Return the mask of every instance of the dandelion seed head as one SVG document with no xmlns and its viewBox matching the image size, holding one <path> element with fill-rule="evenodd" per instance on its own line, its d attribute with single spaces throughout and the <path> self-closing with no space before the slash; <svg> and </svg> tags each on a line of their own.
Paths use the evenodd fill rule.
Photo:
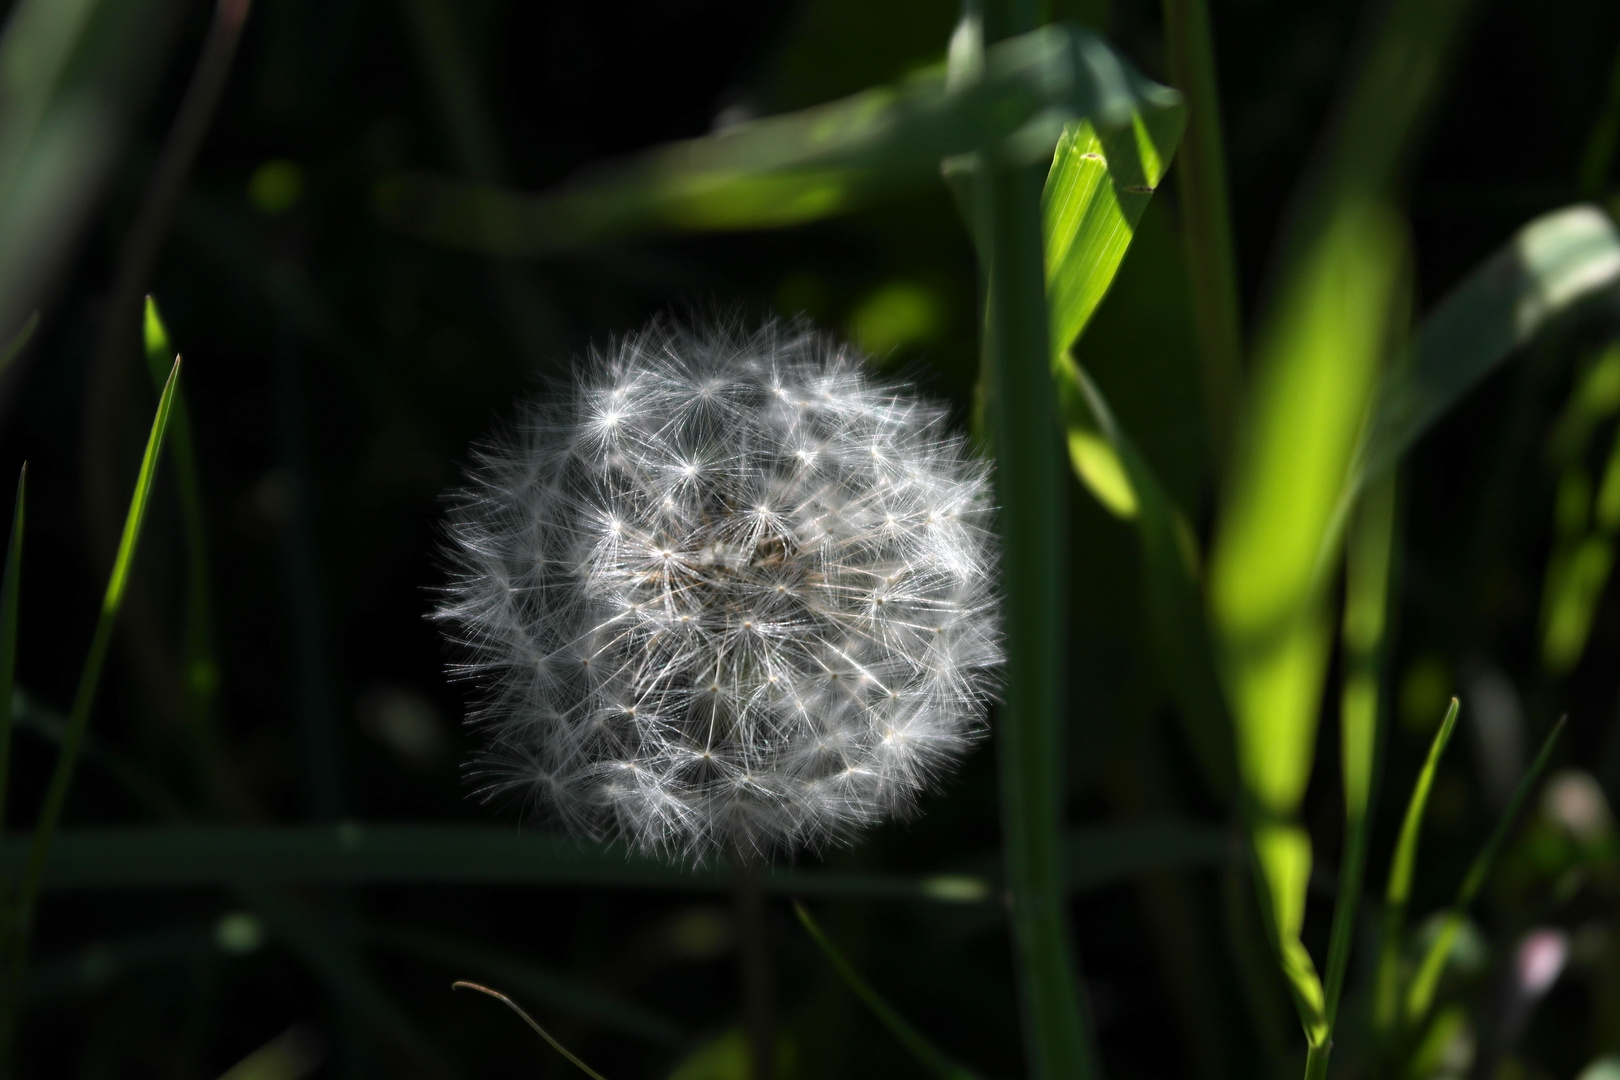
<svg viewBox="0 0 1620 1080">
<path fill-rule="evenodd" d="M 475 768 L 486 795 L 513 792 L 579 835 L 623 837 L 638 848 L 700 858 L 722 849 L 768 855 L 845 840 L 862 827 L 909 814 L 980 736 L 1001 659 L 987 469 L 947 427 L 944 411 L 903 388 L 873 381 L 859 355 L 800 325 L 770 324 L 759 330 L 652 328 L 591 356 L 574 382 L 480 450 L 450 518 L 447 549 L 453 575 L 437 612 L 468 656 L 456 670 L 483 685 L 470 718 L 487 740 Z"/>
</svg>

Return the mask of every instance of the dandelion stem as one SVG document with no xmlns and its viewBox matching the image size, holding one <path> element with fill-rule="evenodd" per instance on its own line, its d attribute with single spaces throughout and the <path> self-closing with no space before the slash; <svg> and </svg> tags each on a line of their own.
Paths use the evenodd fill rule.
<svg viewBox="0 0 1620 1080">
<path fill-rule="evenodd" d="M 775 1060 L 774 1004 L 770 957 L 765 924 L 763 877 L 761 863 L 752 854 L 739 851 L 734 857 L 736 908 L 738 925 L 740 972 L 743 995 L 744 1021 L 750 1055 L 752 1080 L 773 1080 Z"/>
</svg>

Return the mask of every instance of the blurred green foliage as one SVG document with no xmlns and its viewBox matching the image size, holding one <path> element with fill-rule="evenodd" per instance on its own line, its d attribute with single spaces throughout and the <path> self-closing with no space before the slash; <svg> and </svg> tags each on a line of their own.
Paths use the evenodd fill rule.
<svg viewBox="0 0 1620 1080">
<path fill-rule="evenodd" d="M 1609 805 L 1620 792 L 1620 614 L 1611 574 L 1620 520 L 1620 235 L 1612 219 L 1620 109 L 1620 11 L 1603 1 L 1217 3 L 1207 9 L 1214 84 L 1185 86 L 1187 111 L 1158 85 L 1197 68 L 1200 3 L 1052 3 L 1054 25 L 944 66 L 960 13 L 952 3 L 561 3 L 261 0 L 155 249 L 144 366 L 140 328 L 105 325 L 181 100 L 223 3 L 13 0 L 0 55 L 0 465 L 30 464 L 17 648 L 0 872 L 15 887 L 63 744 L 82 747 L 29 948 L 16 1076 L 565 1076 L 568 1066 L 492 1003 L 447 992 L 455 977 L 495 983 L 607 1077 L 748 1075 L 725 867 L 676 868 L 565 840 L 464 797 L 463 695 L 427 622 L 440 506 L 473 442 L 588 348 L 659 313 L 813 317 L 949 403 L 964 428 L 985 412 L 983 345 L 1048 338 L 1016 420 L 1049 444 L 1045 588 L 1069 628 L 1043 645 L 1067 689 L 1000 779 L 994 739 L 917 820 L 772 872 L 767 913 L 780 1016 L 779 1076 L 924 1075 L 891 1020 L 978 1076 L 1026 1076 L 1038 1054 L 1005 909 L 1004 851 L 1030 841 L 1068 895 L 1069 968 L 1088 1008 L 1075 1022 L 1107 1076 L 1296 1076 L 1307 1066 L 1337 1076 L 1607 1077 L 1620 1035 L 1620 846 Z M 172 352 L 187 356 L 164 458 L 112 638 L 95 620 Z M 1018 295 L 1023 339 L 986 334 L 985 297 L 1014 253 L 1046 281 Z M 1219 107 L 1235 267 L 1207 222 L 1210 157 L 1198 109 Z M 848 970 L 893 1013 L 876 1021 L 793 918 L 783 895 L 804 897 Z M 1020 839 L 1001 830 L 1021 777 L 1040 784 L 1046 823 Z M 1219 311 L 1231 301 L 1251 345 L 1241 378 L 1219 371 Z M 1046 176 L 1046 203 L 997 203 L 1013 166 Z M 75 690 L 92 639 L 111 646 L 96 707 Z M 1451 695 L 1462 701 L 1445 755 L 1426 756 Z M 1404 825 L 1399 813 L 1419 775 L 1428 807 Z M 1028 215 L 1022 239 L 1001 233 L 1009 206 Z"/>
</svg>

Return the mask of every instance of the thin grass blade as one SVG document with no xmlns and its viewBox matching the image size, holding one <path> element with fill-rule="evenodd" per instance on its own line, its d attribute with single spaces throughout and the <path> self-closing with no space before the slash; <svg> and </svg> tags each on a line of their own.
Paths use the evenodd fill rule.
<svg viewBox="0 0 1620 1080">
<path fill-rule="evenodd" d="M 1401 947 L 1405 931 L 1405 916 L 1411 890 L 1417 846 L 1428 799 L 1440 760 L 1451 738 L 1460 709 L 1460 702 L 1454 697 L 1437 732 L 1412 790 L 1392 858 L 1386 889 L 1374 1005 L 1374 1027 L 1386 1047 L 1398 1034 L 1399 1014 Z"/>
<path fill-rule="evenodd" d="M 80 678 L 61 749 L 33 835 L 16 902 L 12 962 L 14 979 L 20 978 L 39 888 L 75 769 L 118 613 L 121 607 L 142 530 L 180 374 L 180 362 L 177 358 L 159 401 L 98 620 Z"/>
<path fill-rule="evenodd" d="M 953 1060 L 900 1015 L 883 997 L 874 990 L 828 938 L 803 904 L 795 900 L 793 907 L 799 921 L 849 988 L 925 1070 L 944 1080 L 976 1080 L 976 1074 Z"/>
<path fill-rule="evenodd" d="M 587 1065 L 545 1030 L 524 1010 L 506 995 L 483 985 L 466 981 L 458 981 L 452 984 L 453 989 L 465 988 L 477 991 L 500 1001 L 520 1017 L 555 1050 L 572 1064 L 594 1080 L 605 1080 L 602 1076 Z"/>
<path fill-rule="evenodd" d="M 1445 964 L 1467 912 L 1481 889 L 1510 830 L 1516 820 L 1524 802 L 1546 768 L 1556 743 L 1566 724 L 1567 716 L 1561 718 L 1549 733 L 1536 757 L 1522 778 L 1487 841 L 1472 863 L 1439 931 L 1423 958 L 1405 996 L 1404 1019 L 1407 1024 L 1414 1024 L 1426 1016 L 1432 1004 Z"/>
</svg>

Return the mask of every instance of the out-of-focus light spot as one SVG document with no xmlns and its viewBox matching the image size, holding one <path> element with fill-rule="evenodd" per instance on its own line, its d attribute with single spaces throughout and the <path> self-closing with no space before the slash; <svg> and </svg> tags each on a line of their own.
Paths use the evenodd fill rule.
<svg viewBox="0 0 1620 1080">
<path fill-rule="evenodd" d="M 256 209 L 265 214 L 276 215 L 286 212 L 296 204 L 303 192 L 305 178 L 303 168 L 294 161 L 279 158 L 265 161 L 253 172 L 248 185 L 249 200 Z"/>
<path fill-rule="evenodd" d="M 1540 929 L 1528 934 L 1517 950 L 1514 967 L 1520 992 L 1529 997 L 1540 997 L 1548 991 L 1563 971 L 1569 956 L 1569 937 L 1560 930 Z"/>
<path fill-rule="evenodd" d="M 938 337 L 942 328 L 943 314 L 941 302 L 934 291 L 916 282 L 896 281 L 881 286 L 868 295 L 857 307 L 850 321 L 850 336 L 862 349 L 880 358 L 896 349 L 929 341 Z"/>
<path fill-rule="evenodd" d="M 984 879 L 972 876 L 943 874 L 927 878 L 921 884 L 921 890 L 928 898 L 943 902 L 962 903 L 977 903 L 986 900 L 990 894 L 989 885 Z"/>
<path fill-rule="evenodd" d="M 222 916 L 215 928 L 215 943 L 221 951 L 233 955 L 242 955 L 257 951 L 263 944 L 266 936 L 263 925 L 257 917 L 247 912 L 235 912 Z"/>
<path fill-rule="evenodd" d="M 1544 815 L 1564 828 L 1579 842 L 1589 845 L 1598 842 L 1607 834 L 1611 826 L 1610 808 L 1600 786 L 1590 773 L 1577 769 L 1567 769 L 1549 778 L 1543 793 L 1542 808 Z"/>
</svg>

